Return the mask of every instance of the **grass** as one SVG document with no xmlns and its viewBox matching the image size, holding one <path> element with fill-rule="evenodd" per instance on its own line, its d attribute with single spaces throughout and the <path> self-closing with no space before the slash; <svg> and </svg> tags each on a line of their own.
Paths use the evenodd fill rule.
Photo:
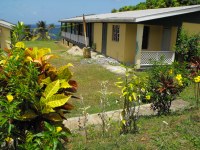
<svg viewBox="0 0 200 150">
<path fill-rule="evenodd" d="M 138 134 L 119 135 L 119 123 L 113 123 L 111 127 L 107 132 L 105 136 L 102 136 L 101 130 L 97 130 L 97 128 L 91 127 L 88 130 L 88 139 L 86 144 L 85 141 L 85 137 L 78 134 L 71 137 L 71 141 L 68 145 L 68 149 L 79 149 L 96 150 L 94 149 L 103 150 L 111 150 L 115 149 L 126 150 L 152 150 L 156 149 L 161 150 L 175 150 L 179 149 L 183 150 L 196 149 L 200 149 L 200 111 L 195 109 L 187 110 L 183 112 L 178 112 L 174 113 L 169 116 L 151 117 L 153 116 L 147 117 L 141 117 L 139 121 L 140 130 Z"/>
<path fill-rule="evenodd" d="M 191 103 L 191 105 L 195 105 L 196 101 L 195 100 L 194 88 L 194 84 L 192 84 L 190 85 L 184 89 L 184 91 L 180 94 L 180 98 Z"/>
<path fill-rule="evenodd" d="M 66 46 L 62 45 L 59 41 L 58 43 L 55 41 L 26 41 L 24 42 L 27 48 L 28 47 L 34 47 L 43 48 L 43 47 L 47 48 L 51 48 L 53 50 L 58 50 L 63 49 L 61 50 L 66 49 Z"/>
<path fill-rule="evenodd" d="M 138 134 L 119 135 L 120 126 L 118 122 L 111 122 L 111 125 L 105 136 L 102 136 L 101 130 L 97 127 L 88 127 L 88 139 L 85 143 L 84 133 L 81 137 L 79 132 L 75 132 L 70 139 L 68 146 L 69 149 L 81 149 L 86 149 L 91 150 L 95 149 L 102 150 L 106 149 L 107 150 L 115 149 L 128 150 L 136 149 L 141 150 L 158 149 L 163 150 L 172 149 L 179 149 L 183 150 L 194 149 L 200 149 L 200 111 L 196 109 L 192 109 L 190 110 L 186 110 L 182 112 L 177 112 L 168 116 L 152 117 L 154 116 L 144 117 L 140 117 L 139 124 L 140 130 Z M 40 47 L 50 47 L 53 51 L 53 53 L 59 56 L 59 58 L 51 61 L 57 67 L 70 63 L 71 63 L 75 66 L 70 69 L 74 72 L 73 79 L 77 81 L 79 86 L 77 96 L 82 95 L 86 106 L 90 106 L 87 113 L 95 113 L 99 112 L 99 106 L 101 82 L 107 80 L 109 92 L 114 92 L 109 97 L 110 105 L 107 110 L 119 109 L 121 105 L 116 103 L 116 100 L 118 100 L 120 91 L 114 84 L 119 76 L 108 71 L 99 65 L 89 64 L 81 64 L 80 62 L 83 58 L 81 57 L 68 55 L 66 52 L 68 48 L 59 43 L 55 43 L 52 41 L 38 41 L 36 42 L 24 42 L 29 47 L 37 46 Z M 180 94 L 180 98 L 189 102 L 193 105 L 195 104 L 194 98 L 193 85 L 191 85 Z M 81 114 L 81 110 L 79 108 L 83 107 L 80 102 L 80 100 L 71 100 L 76 107 L 71 116 L 78 116 Z M 137 74 L 145 76 L 145 72 Z M 162 122 L 165 121 L 166 123 Z"/>
<path fill-rule="evenodd" d="M 99 107 L 100 99 L 100 94 L 99 92 L 101 88 L 101 82 L 106 81 L 108 81 L 108 86 L 107 84 L 109 91 L 107 92 L 112 92 L 112 94 L 108 96 L 110 103 L 110 107 L 106 110 L 112 110 L 119 109 L 121 105 L 120 104 L 115 102 L 119 100 L 119 95 L 120 91 L 114 84 L 119 76 L 113 73 L 112 73 L 101 66 L 100 65 L 90 64 L 81 64 L 80 62 L 83 58 L 79 56 L 71 56 L 65 52 L 69 49 L 60 43 L 56 43 L 52 41 L 32 41 L 30 42 L 25 42 L 26 46 L 31 47 L 48 47 L 52 49 L 52 53 L 57 54 L 58 58 L 51 61 L 51 63 L 57 67 L 58 67 L 68 64 L 66 63 L 71 63 L 75 66 L 70 68 L 73 73 L 73 77 L 72 79 L 77 81 L 78 85 L 78 91 L 75 95 L 79 97 L 82 96 L 84 100 L 85 105 L 91 107 L 88 109 L 88 113 L 98 113 L 100 109 Z M 83 107 L 80 101 L 81 100 L 72 99 L 70 102 L 74 104 L 75 108 L 69 116 L 69 117 L 74 116 L 80 116 L 82 112 L 79 108 Z"/>
</svg>

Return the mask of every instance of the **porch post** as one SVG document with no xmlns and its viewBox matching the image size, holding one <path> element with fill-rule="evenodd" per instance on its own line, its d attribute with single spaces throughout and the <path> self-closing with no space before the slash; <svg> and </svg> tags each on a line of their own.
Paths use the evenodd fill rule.
<svg viewBox="0 0 200 150">
<path fill-rule="evenodd" d="M 141 56 L 142 47 L 143 33 L 144 25 L 142 24 L 137 24 L 137 28 L 136 39 L 136 46 L 135 57 L 135 61 L 136 69 L 139 69 L 140 68 Z"/>
</svg>

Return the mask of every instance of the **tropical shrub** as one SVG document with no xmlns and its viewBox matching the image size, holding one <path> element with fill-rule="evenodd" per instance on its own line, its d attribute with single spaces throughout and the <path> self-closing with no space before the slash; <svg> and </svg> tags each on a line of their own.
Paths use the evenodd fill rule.
<svg viewBox="0 0 200 150">
<path fill-rule="evenodd" d="M 124 101 L 123 111 L 121 113 L 121 134 L 133 133 L 137 133 L 138 131 L 138 127 L 137 122 L 139 118 L 139 110 L 143 95 L 145 95 L 146 91 L 146 83 L 145 79 L 139 77 L 135 75 L 133 69 L 129 68 L 126 67 L 126 74 L 124 78 L 119 78 L 119 81 L 115 83 L 120 89 L 121 87 L 121 96 L 123 97 Z M 149 94 L 145 96 L 147 99 L 148 100 L 150 99 L 150 95 Z"/>
<path fill-rule="evenodd" d="M 178 56 L 178 60 L 182 61 L 186 61 L 188 62 L 192 61 L 192 60 L 200 57 L 200 34 L 189 35 L 185 30 L 181 29 L 180 30 L 178 35 L 177 42 L 175 48 L 176 53 L 177 55 L 175 56 Z"/>
<path fill-rule="evenodd" d="M 200 91 L 200 57 L 197 57 L 193 59 L 192 60 L 189 64 L 188 66 L 189 66 L 188 68 L 190 72 L 190 78 L 194 83 L 194 90 L 196 102 L 197 108 L 199 107 Z"/>
<path fill-rule="evenodd" d="M 24 39 L 25 33 L 25 26 L 23 22 L 18 22 L 17 25 L 16 24 L 13 28 L 11 41 L 13 45 L 11 46 L 14 46 L 18 41 L 22 41 Z"/>
<path fill-rule="evenodd" d="M 149 71 L 148 90 L 151 94 L 152 109 L 155 111 L 156 110 L 158 111 L 158 115 L 164 114 L 168 114 L 170 111 L 170 109 L 172 101 L 176 99 L 176 98 L 183 90 L 188 84 L 189 82 L 188 78 L 189 72 L 186 68 L 186 64 L 181 64 L 176 63 L 173 65 L 166 65 L 161 62 L 156 62 L 153 66 Z"/>
<path fill-rule="evenodd" d="M 55 57 L 49 48 L 26 48 L 23 42 L 19 42 L 11 49 L 6 51 L 2 50 L 0 52 L 0 108 L 0 143 L 5 149 L 12 145 L 16 148 L 20 147 L 28 150 L 30 145 L 34 145 L 40 149 L 45 146 L 40 143 L 47 143 L 46 148 L 56 149 L 57 146 L 62 146 L 61 142 L 62 140 L 66 141 L 69 129 L 64 128 L 63 121 L 66 117 L 65 114 L 69 112 L 73 107 L 69 102 L 68 104 L 69 99 L 73 97 L 73 93 L 76 92 L 77 86 L 77 81 L 71 80 L 72 74 L 68 68 L 73 65 L 69 64 L 57 69 L 49 63 L 50 59 Z M 52 138 L 48 137 L 51 133 Z"/>
<path fill-rule="evenodd" d="M 194 86 L 195 96 L 197 108 L 199 108 L 200 94 L 200 75 L 199 75 L 195 77 L 194 78 Z"/>
</svg>

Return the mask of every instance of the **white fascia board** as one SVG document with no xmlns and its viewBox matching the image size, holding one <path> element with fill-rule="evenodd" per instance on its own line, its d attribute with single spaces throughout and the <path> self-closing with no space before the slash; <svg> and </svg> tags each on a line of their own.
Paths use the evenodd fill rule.
<svg viewBox="0 0 200 150">
<path fill-rule="evenodd" d="M 100 19 L 102 18 L 97 19 L 99 18 L 85 19 L 87 23 L 88 22 L 92 22 L 90 23 L 99 22 L 116 22 L 120 23 L 127 22 L 135 22 L 135 18 L 129 17 L 130 18 L 125 17 L 127 18 L 108 18 Z M 75 20 L 71 19 L 67 19 L 65 20 L 61 20 L 58 22 L 68 22 L 79 23 L 84 21 L 81 19 L 73 19 Z"/>
<path fill-rule="evenodd" d="M 190 8 L 186 10 L 182 10 L 167 12 L 157 14 L 151 15 L 148 16 L 148 15 L 141 17 L 136 18 L 135 21 L 135 22 L 139 22 L 146 21 L 150 20 L 163 18 L 173 16 L 184 14 L 195 12 L 196 12 L 200 11 L 200 7 L 195 7 L 197 8 Z"/>
<path fill-rule="evenodd" d="M 3 24 L 0 23 L 0 27 L 1 26 L 8 29 L 11 29 L 15 26 L 10 26 Z"/>
</svg>

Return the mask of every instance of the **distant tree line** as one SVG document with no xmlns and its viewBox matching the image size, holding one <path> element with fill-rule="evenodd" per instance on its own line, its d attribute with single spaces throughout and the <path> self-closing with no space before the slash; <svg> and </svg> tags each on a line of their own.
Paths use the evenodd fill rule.
<svg viewBox="0 0 200 150">
<path fill-rule="evenodd" d="M 36 40 L 50 40 L 51 38 L 51 36 L 50 31 L 55 28 L 55 25 L 53 24 L 47 25 L 45 21 L 38 21 L 36 24 L 36 28 L 31 28 L 31 25 L 26 25 L 22 22 L 17 22 L 19 23 L 15 26 L 14 26 L 13 30 L 18 31 L 15 33 L 14 31 L 12 34 L 12 42 L 15 43 L 15 41 L 20 41 L 27 40 L 25 41 Z"/>
<path fill-rule="evenodd" d="M 146 0 L 146 2 L 142 2 L 136 5 L 124 6 L 118 9 L 112 9 L 111 13 L 120 12 L 126 11 L 139 10 L 149 9 L 158 8 L 162 8 L 173 7 L 182 6 L 195 5 L 200 4 L 200 0 Z"/>
</svg>

